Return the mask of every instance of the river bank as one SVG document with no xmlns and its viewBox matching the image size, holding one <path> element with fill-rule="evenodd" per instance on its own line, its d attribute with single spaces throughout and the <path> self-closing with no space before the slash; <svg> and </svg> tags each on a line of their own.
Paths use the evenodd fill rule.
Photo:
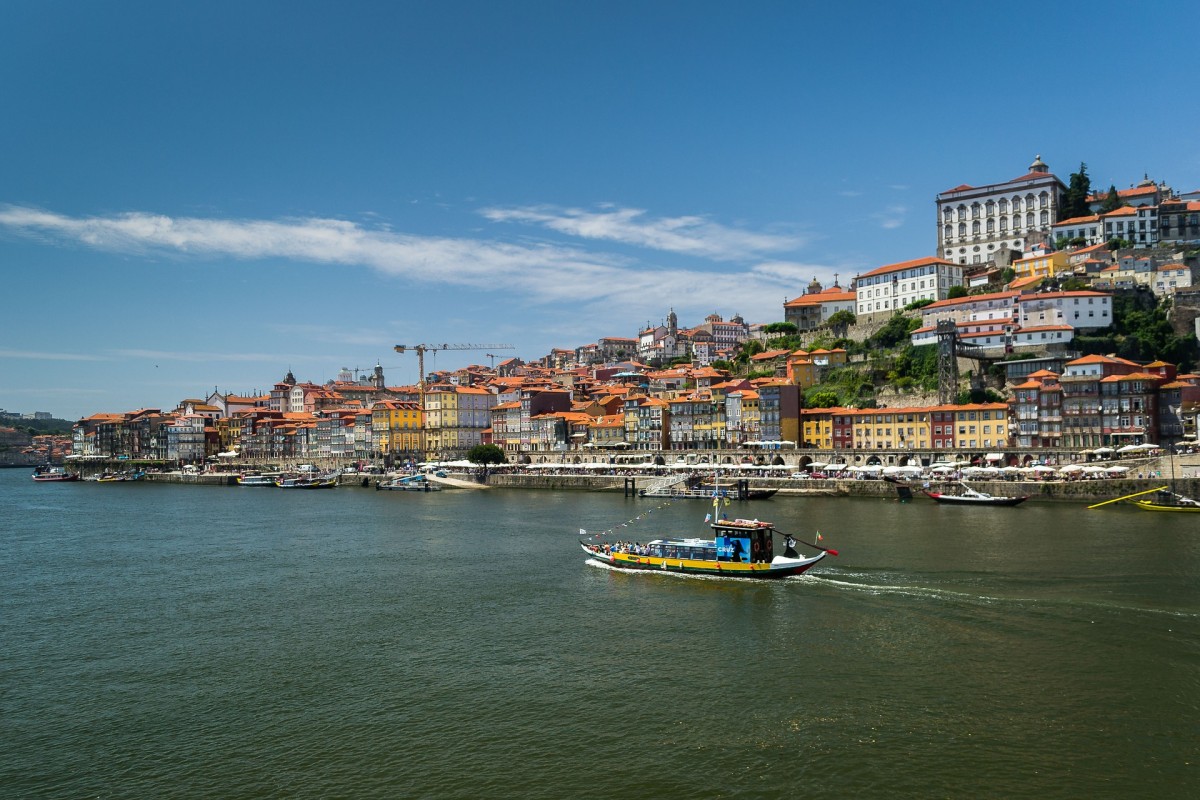
<svg viewBox="0 0 1200 800">
<path fill-rule="evenodd" d="M 1125 478 L 1089 480 L 973 480 L 968 483 L 974 489 L 996 495 L 1028 495 L 1031 500 L 1091 504 L 1171 485 L 1169 478 Z M 652 479 L 644 476 L 540 473 L 536 474 L 493 473 L 481 484 L 486 487 L 536 491 L 575 491 L 635 494 L 649 485 Z M 877 479 L 821 479 L 758 478 L 750 480 L 750 487 L 757 489 L 777 489 L 777 496 L 814 497 L 871 497 L 885 499 L 897 499 L 897 484 Z M 147 473 L 144 482 L 155 483 L 237 487 L 238 473 L 219 472 L 195 474 L 176 472 Z M 339 477 L 340 487 L 371 488 L 384 476 L 359 474 L 344 474 Z M 1200 478 L 1187 478 L 1174 481 L 1174 491 L 1192 497 L 1200 496 Z M 475 484 L 475 477 L 462 473 L 448 473 L 447 488 L 461 488 L 465 480 Z M 957 485 L 955 481 L 931 482 L 933 487 Z M 920 489 L 921 483 L 912 483 L 909 488 Z"/>
</svg>

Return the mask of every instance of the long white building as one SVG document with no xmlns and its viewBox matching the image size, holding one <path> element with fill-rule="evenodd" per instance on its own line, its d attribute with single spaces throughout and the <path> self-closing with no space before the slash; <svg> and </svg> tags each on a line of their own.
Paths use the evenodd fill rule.
<svg viewBox="0 0 1200 800">
<path fill-rule="evenodd" d="M 987 348 L 1043 348 L 1053 345 L 1064 345 L 1073 340 L 1076 331 L 1107 328 L 1112 322 L 1112 296 L 1106 293 L 1090 291 L 1022 293 L 1013 291 L 952 299 L 932 304 L 922 309 L 922 326 L 912 333 L 911 340 L 914 345 L 936 344 L 937 340 L 937 325 L 940 320 L 949 319 L 956 323 L 959 341 Z"/>
<path fill-rule="evenodd" d="M 918 300 L 928 299 L 936 301 L 945 299 L 951 287 L 962 285 L 963 271 L 960 266 L 939 258 L 927 257 L 883 266 L 856 277 L 855 312 L 858 316 L 880 313 L 891 314 Z"/>
<path fill-rule="evenodd" d="M 993 263 L 1001 251 L 1024 252 L 1031 244 L 1048 240 L 1062 204 L 1067 187 L 1038 156 L 1024 175 L 1005 182 L 981 186 L 961 185 L 937 195 L 938 257 L 963 265 Z"/>
</svg>

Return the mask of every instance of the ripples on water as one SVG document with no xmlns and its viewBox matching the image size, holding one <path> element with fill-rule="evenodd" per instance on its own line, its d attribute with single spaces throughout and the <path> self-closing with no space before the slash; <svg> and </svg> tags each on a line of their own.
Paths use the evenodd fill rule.
<svg viewBox="0 0 1200 800">
<path fill-rule="evenodd" d="M 24 471 L 0 472 L 0 788 L 13 797 L 776 797 L 1194 797 L 1200 745 L 1196 711 L 1200 696 L 1200 536 L 1193 521 L 1120 509 L 1107 512 L 1033 503 L 1014 509 L 955 509 L 872 500 L 774 498 L 752 511 L 808 538 L 817 529 L 841 552 L 804 577 L 766 584 L 588 568 L 575 540 L 577 528 L 602 529 L 642 516 L 621 538 L 700 533 L 704 508 L 680 502 L 646 516 L 647 501 L 587 493 L 494 492 L 380 493 L 346 488 L 325 492 L 145 485 L 33 485 Z"/>
</svg>

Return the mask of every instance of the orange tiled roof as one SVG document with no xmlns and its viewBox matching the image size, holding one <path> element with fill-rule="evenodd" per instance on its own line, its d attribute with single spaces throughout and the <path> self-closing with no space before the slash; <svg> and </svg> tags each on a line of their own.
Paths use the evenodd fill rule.
<svg viewBox="0 0 1200 800">
<path fill-rule="evenodd" d="M 906 269 L 937 264 L 938 265 L 957 266 L 952 262 L 934 257 L 926 257 L 882 266 L 857 276 L 861 278 L 885 274 Z"/>
</svg>

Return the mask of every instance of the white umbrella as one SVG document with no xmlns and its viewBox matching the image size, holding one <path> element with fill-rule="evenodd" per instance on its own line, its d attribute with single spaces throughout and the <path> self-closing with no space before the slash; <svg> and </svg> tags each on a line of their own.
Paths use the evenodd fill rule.
<svg viewBox="0 0 1200 800">
<path fill-rule="evenodd" d="M 1082 471 L 1085 469 L 1082 465 L 1076 464 L 1069 464 L 1060 468 L 1058 472 L 1065 473 L 1073 473 Z"/>
<path fill-rule="evenodd" d="M 1110 447 L 1101 447 L 1091 451 L 1095 454 L 1100 455 L 1106 455 L 1111 454 L 1115 451 Z"/>
<path fill-rule="evenodd" d="M 1035 473 L 1051 473 L 1057 471 L 1052 467 L 1041 465 L 1031 468 L 1031 471 Z"/>
<path fill-rule="evenodd" d="M 1143 448 L 1139 445 L 1128 445 L 1121 447 L 1116 450 L 1117 453 L 1127 453 L 1139 451 Z"/>
<path fill-rule="evenodd" d="M 1123 473 L 1129 471 L 1130 468 L 1126 466 L 1116 465 L 1107 468 L 1105 471 L 1108 472 Z"/>
</svg>

